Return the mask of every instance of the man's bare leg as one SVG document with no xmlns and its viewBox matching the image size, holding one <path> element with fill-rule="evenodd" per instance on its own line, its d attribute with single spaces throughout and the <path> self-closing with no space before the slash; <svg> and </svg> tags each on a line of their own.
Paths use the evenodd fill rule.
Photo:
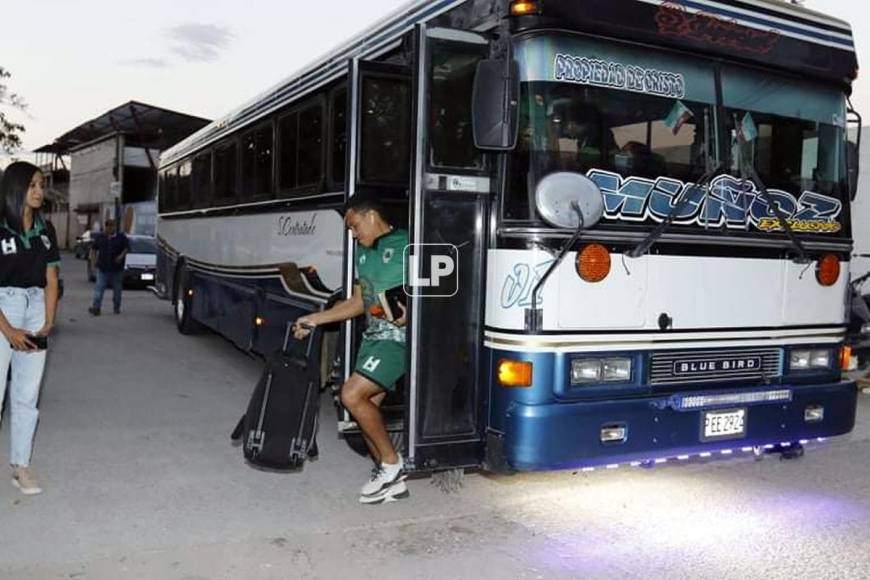
<svg viewBox="0 0 870 580">
<path fill-rule="evenodd" d="M 368 445 L 377 453 L 375 457 L 380 459 L 380 463 L 395 464 L 399 462 L 399 458 L 393 446 L 388 434 L 380 411 L 379 404 L 375 404 L 374 399 L 379 395 L 385 395 L 384 389 L 370 380 L 355 372 L 343 386 L 341 394 L 342 403 L 351 413 L 359 425 Z"/>
<path fill-rule="evenodd" d="M 361 431 L 363 438 L 371 456 L 376 466 L 380 466 L 381 462 L 381 458 L 376 446 L 373 443 L 366 433 Z M 370 399 L 373 404 L 380 408 L 381 405 L 386 396 L 387 392 L 383 391 Z"/>
</svg>

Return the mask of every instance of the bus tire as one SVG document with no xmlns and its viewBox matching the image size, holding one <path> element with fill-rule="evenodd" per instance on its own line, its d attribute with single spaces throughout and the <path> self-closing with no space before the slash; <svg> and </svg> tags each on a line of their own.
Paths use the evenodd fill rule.
<svg viewBox="0 0 870 580">
<path fill-rule="evenodd" d="M 178 269 L 175 278 L 176 289 L 175 293 L 174 314 L 177 327 L 180 333 L 184 335 L 188 335 L 195 334 L 201 330 L 202 326 L 193 319 L 191 310 L 191 297 L 188 291 L 188 277 L 186 271 L 183 266 Z"/>
</svg>

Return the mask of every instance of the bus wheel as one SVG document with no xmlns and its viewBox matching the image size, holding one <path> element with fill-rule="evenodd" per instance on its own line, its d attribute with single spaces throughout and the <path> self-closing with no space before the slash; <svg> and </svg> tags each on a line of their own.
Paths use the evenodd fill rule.
<svg viewBox="0 0 870 580">
<path fill-rule="evenodd" d="M 193 319 L 191 309 L 191 294 L 188 288 L 186 271 L 182 268 L 178 272 L 175 278 L 176 282 L 176 297 L 174 310 L 176 323 L 178 329 L 181 334 L 187 335 L 194 334 L 201 330 L 201 325 Z"/>
</svg>

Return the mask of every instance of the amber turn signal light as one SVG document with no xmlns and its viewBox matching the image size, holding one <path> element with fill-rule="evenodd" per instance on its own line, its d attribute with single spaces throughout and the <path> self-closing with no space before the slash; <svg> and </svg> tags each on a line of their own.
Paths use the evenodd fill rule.
<svg viewBox="0 0 870 580">
<path fill-rule="evenodd" d="M 522 361 L 516 361 L 508 359 L 503 359 L 498 362 L 497 368 L 498 380 L 500 385 L 508 387 L 528 387 L 532 385 L 533 367 L 532 362 Z"/>
<path fill-rule="evenodd" d="M 611 259 L 610 254 L 604 246 L 599 244 L 589 244 L 583 248 L 577 257 L 576 269 L 579 276 L 585 281 L 591 283 L 597 283 L 603 281 L 609 274 L 611 270 Z"/>
<path fill-rule="evenodd" d="M 511 2 L 510 11 L 511 16 L 523 16 L 540 13 L 540 2 L 525 0 Z"/>
<path fill-rule="evenodd" d="M 840 353 L 840 366 L 841 370 L 846 371 L 850 370 L 850 365 L 852 353 L 852 350 L 850 346 L 842 346 Z"/>
<path fill-rule="evenodd" d="M 817 281 L 823 286 L 833 286 L 839 278 L 841 269 L 840 264 L 840 260 L 834 254 L 826 254 L 818 262 L 816 270 Z"/>
</svg>

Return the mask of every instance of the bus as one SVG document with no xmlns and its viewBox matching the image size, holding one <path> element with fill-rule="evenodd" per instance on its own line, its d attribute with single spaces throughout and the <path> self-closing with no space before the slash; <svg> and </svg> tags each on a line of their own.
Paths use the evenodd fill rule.
<svg viewBox="0 0 870 580">
<path fill-rule="evenodd" d="M 646 464 L 696 456 L 799 449 L 803 442 L 847 434 L 856 422 L 857 388 L 842 377 L 852 234 L 849 209 L 856 192 L 858 138 L 849 140 L 849 126 L 861 123 L 848 98 L 858 69 L 851 29 L 845 22 L 778 0 L 431 0 L 412 3 L 160 155 L 157 289 L 172 305 L 182 334 L 208 327 L 248 352 L 267 354 L 280 348 L 289 322 L 352 292 L 356 248 L 344 228 L 341 207 L 348 198 L 367 191 L 380 197 L 392 223 L 409 231 L 406 265 L 409 316 L 407 373 L 402 388 L 384 408 L 408 467 L 422 472 L 465 467 L 504 472 Z M 319 345 L 324 371 L 338 387 L 350 373 L 362 323 L 355 320 L 335 327 Z M 356 423 L 340 409 L 339 431 L 352 439 Z"/>
</svg>

